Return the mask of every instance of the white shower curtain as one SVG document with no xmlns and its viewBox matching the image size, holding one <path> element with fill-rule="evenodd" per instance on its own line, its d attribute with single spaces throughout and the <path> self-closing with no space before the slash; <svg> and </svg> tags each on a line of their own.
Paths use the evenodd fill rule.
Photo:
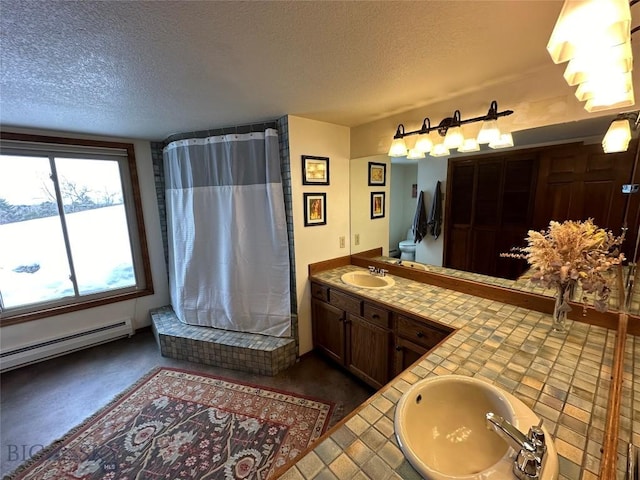
<svg viewBox="0 0 640 480">
<path fill-rule="evenodd" d="M 170 295 L 174 311 L 183 323 L 277 336 L 290 336 L 290 288 L 288 242 L 280 164 L 277 130 L 267 129 L 264 133 L 236 134 L 171 142 L 164 150 L 164 159 L 168 229 Z"/>
</svg>

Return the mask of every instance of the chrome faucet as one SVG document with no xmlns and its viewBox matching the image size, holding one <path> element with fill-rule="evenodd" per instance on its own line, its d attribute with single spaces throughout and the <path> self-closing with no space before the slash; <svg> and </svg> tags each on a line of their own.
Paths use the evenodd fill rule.
<svg viewBox="0 0 640 480">
<path fill-rule="evenodd" d="M 370 273 L 373 275 L 385 276 L 388 271 L 384 269 L 372 266 L 369 266 L 368 268 Z"/>
<path fill-rule="evenodd" d="M 527 435 L 525 435 L 503 418 L 491 412 L 486 414 L 486 425 L 488 429 L 492 430 L 505 440 L 509 446 L 518 452 L 513 465 L 513 473 L 520 480 L 539 480 L 541 477 L 544 456 L 546 452 L 546 447 L 544 433 L 541 428 L 542 420 L 539 425 L 531 427 Z"/>
</svg>

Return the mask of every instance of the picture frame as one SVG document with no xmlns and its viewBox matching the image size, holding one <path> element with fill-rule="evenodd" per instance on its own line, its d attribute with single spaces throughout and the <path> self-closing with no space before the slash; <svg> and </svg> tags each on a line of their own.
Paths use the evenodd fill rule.
<svg viewBox="0 0 640 480">
<path fill-rule="evenodd" d="M 322 157 L 306 155 L 302 155 L 302 181 L 303 185 L 330 185 L 329 168 L 329 157 Z"/>
<path fill-rule="evenodd" d="M 386 186 L 386 169 L 387 165 L 384 163 L 368 162 L 368 186 Z"/>
<path fill-rule="evenodd" d="M 326 193 L 303 193 L 304 207 L 304 227 L 311 226 L 326 225 Z"/>
<path fill-rule="evenodd" d="M 385 192 L 371 192 L 371 219 L 382 218 L 385 216 Z"/>
</svg>

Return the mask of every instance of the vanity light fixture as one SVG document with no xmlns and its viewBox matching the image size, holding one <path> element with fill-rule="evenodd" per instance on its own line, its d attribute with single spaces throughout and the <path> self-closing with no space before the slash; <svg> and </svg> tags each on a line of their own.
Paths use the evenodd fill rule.
<svg viewBox="0 0 640 480">
<path fill-rule="evenodd" d="M 633 62 L 631 44 L 631 34 L 637 29 L 631 30 L 631 17 L 630 6 L 639 0 L 565 0 L 564 4 L 546 48 L 555 64 L 569 62 L 564 73 L 564 78 L 570 86 L 578 86 L 575 93 L 578 100 L 585 101 L 585 109 L 590 112 L 630 106 L 635 103 L 631 73 Z"/>
<path fill-rule="evenodd" d="M 602 144 L 604 153 L 613 153 L 626 151 L 632 135 L 630 130 L 636 130 L 640 121 L 640 112 L 631 112 L 619 114 L 611 123 L 603 139 Z M 632 121 L 634 125 L 630 125 Z"/>
<path fill-rule="evenodd" d="M 493 100 L 486 115 L 462 120 L 460 110 L 455 110 L 453 116 L 444 118 L 438 125 L 432 127 L 429 118 L 425 118 L 420 129 L 406 132 L 403 124 L 399 124 L 389 151 L 388 155 L 392 157 L 400 157 L 407 156 L 408 150 L 404 141 L 404 137 L 412 135 L 419 135 L 414 149 L 435 157 L 449 155 L 449 150 L 457 148 L 461 152 L 467 152 L 480 150 L 478 144 L 494 142 L 493 148 L 505 148 L 513 145 L 513 140 L 510 133 L 506 134 L 511 140 L 511 145 L 504 141 L 500 141 L 500 131 L 497 126 L 497 121 L 499 117 L 507 116 L 513 114 L 513 110 L 498 111 L 497 101 Z M 475 122 L 484 122 L 477 139 L 473 139 L 474 144 L 465 139 L 462 130 L 462 125 Z M 429 137 L 429 133 L 436 130 L 440 136 L 444 138 L 444 143 L 435 145 Z"/>
</svg>

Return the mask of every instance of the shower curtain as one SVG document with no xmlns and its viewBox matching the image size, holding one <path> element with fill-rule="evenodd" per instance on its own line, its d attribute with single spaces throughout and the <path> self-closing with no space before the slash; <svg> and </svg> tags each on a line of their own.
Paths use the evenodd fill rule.
<svg viewBox="0 0 640 480">
<path fill-rule="evenodd" d="M 166 146 L 164 150 L 169 256 L 169 277 L 171 301 L 175 312 L 183 323 L 277 336 L 290 336 L 290 291 L 288 241 L 277 132 L 272 128 L 261 133 L 237 134 L 175 141 Z"/>
</svg>

